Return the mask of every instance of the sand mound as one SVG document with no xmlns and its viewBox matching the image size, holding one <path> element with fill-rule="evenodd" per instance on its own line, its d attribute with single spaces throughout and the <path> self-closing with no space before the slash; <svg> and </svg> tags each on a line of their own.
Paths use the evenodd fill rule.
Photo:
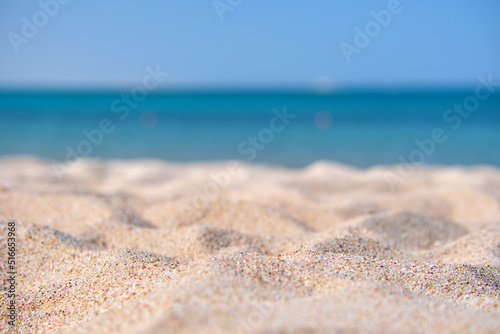
<svg viewBox="0 0 500 334">
<path fill-rule="evenodd" d="M 403 212 L 391 215 L 381 214 L 367 218 L 359 226 L 375 233 L 383 240 L 390 244 L 399 248 L 412 249 L 426 249 L 436 246 L 440 246 L 446 242 L 455 240 L 466 235 L 467 231 L 464 227 L 448 220 L 434 219 L 428 216 L 416 213 Z"/>
<path fill-rule="evenodd" d="M 28 157 L 0 158 L 0 272 L 7 278 L 7 221 L 16 220 L 17 328 L 18 333 L 388 333 L 415 332 L 444 333 L 500 333 L 500 180 L 500 170 L 488 167 L 460 168 L 422 168 L 395 186 L 387 182 L 386 176 L 395 167 L 379 167 L 361 170 L 326 162 L 319 162 L 301 170 L 239 164 L 228 169 L 228 162 L 214 163 L 177 164 L 151 160 L 119 161 L 80 160 L 58 178 L 49 163 Z M 1 323 L 0 332 L 13 332 L 9 325 Z M 9 302 L 6 294 L 0 294 L 0 306 Z"/>
<path fill-rule="evenodd" d="M 328 252 L 342 254 L 347 254 L 371 257 L 386 258 L 393 258 L 398 256 L 402 257 L 402 254 L 388 245 L 376 240 L 348 235 L 350 236 L 344 236 L 333 238 L 314 244 L 311 248 L 313 251 Z"/>
<path fill-rule="evenodd" d="M 486 228 L 481 231 L 464 237 L 439 248 L 433 249 L 427 253 L 423 253 L 428 260 L 452 263 L 466 263 L 476 265 L 492 265 L 500 267 L 500 228 L 496 227 L 497 228 Z"/>
</svg>

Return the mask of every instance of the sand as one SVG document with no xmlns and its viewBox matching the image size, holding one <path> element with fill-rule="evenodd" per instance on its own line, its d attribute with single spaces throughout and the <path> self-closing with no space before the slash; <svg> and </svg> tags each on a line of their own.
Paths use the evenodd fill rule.
<svg viewBox="0 0 500 334">
<path fill-rule="evenodd" d="M 2 275 L 6 277 L 7 221 L 15 219 L 17 235 L 17 272 L 16 301 L 18 333 L 412 333 L 500 333 L 500 169 L 486 166 L 462 167 L 419 167 L 396 183 L 389 181 L 399 167 L 393 166 L 359 169 L 328 162 L 318 162 L 302 169 L 289 169 L 238 162 L 196 163 L 179 164 L 152 160 L 118 161 L 81 160 L 60 170 L 47 161 L 21 156 L 0 159 L 0 242 Z M 6 322 L 6 293 L 0 296 L 1 313 L 1 332 L 15 332 Z"/>
</svg>

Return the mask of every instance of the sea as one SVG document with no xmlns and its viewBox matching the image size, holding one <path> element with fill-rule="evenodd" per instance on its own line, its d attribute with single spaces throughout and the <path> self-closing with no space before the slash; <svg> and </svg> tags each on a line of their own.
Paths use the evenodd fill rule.
<svg viewBox="0 0 500 334">
<path fill-rule="evenodd" d="M 479 96 L 474 87 L 470 89 L 355 89 L 324 92 L 307 90 L 187 90 L 144 93 L 139 91 L 30 91 L 0 90 L 0 157 L 15 155 L 30 155 L 60 162 L 68 162 L 83 157 L 106 159 L 133 159 L 152 158 L 178 162 L 236 160 L 299 168 L 320 160 L 332 161 L 363 168 L 378 165 L 391 165 L 403 163 L 453 165 L 469 165 L 484 164 L 500 166 L 500 94 L 483 90 Z"/>
</svg>

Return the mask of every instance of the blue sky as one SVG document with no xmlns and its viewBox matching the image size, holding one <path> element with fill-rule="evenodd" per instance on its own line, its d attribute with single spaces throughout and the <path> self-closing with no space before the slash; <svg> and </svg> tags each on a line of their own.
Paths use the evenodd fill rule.
<svg viewBox="0 0 500 334">
<path fill-rule="evenodd" d="M 35 16 L 43 23 L 44 16 L 39 1 L 0 1 L 0 87 L 125 88 L 140 81 L 145 74 L 145 67 L 158 65 L 170 74 L 163 87 L 284 87 L 307 86 L 334 87 L 357 86 L 474 85 L 478 76 L 492 74 L 494 78 L 500 78 L 500 0 L 469 1 L 463 0 L 400 0 L 398 14 L 391 14 L 390 23 L 374 32 L 369 44 L 351 56 L 348 64 L 339 45 L 344 42 L 354 46 L 355 26 L 364 31 L 367 24 L 374 19 L 370 11 L 386 10 L 392 1 L 318 0 L 314 1 L 240 0 L 220 0 L 233 10 L 225 11 L 221 20 L 211 0 L 198 1 L 164 0 L 132 1 L 65 0 L 53 17 L 46 15 L 46 24 L 33 36 L 20 43 L 18 37 L 23 38 L 23 16 L 33 25 Z M 42 4 L 58 0 L 41 0 Z"/>
</svg>

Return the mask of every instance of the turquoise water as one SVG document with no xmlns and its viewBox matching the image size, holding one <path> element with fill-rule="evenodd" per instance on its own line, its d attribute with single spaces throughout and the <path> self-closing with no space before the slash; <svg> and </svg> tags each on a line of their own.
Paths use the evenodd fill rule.
<svg viewBox="0 0 500 334">
<path fill-rule="evenodd" d="M 140 101 L 130 97 L 129 104 L 121 101 L 123 93 L 13 92 L 0 92 L 0 155 L 27 154 L 60 161 L 71 160 L 79 156 L 128 159 L 149 157 L 175 161 L 187 161 L 233 159 L 298 167 L 323 159 L 364 167 L 380 164 L 395 164 L 409 159 L 430 164 L 489 164 L 500 166 L 500 94 L 493 94 L 473 108 L 469 115 L 446 112 L 455 104 L 462 104 L 468 96 L 474 95 L 474 89 L 461 91 L 348 91 L 331 94 L 318 94 L 306 91 L 242 92 L 235 91 L 158 93 L 150 94 Z M 284 121 L 275 115 L 277 109 L 281 116 L 285 107 L 290 117 Z M 438 142 L 431 136 L 434 129 L 442 129 Z M 425 143 L 419 147 L 415 140 Z M 101 121 L 105 127 L 99 129 Z"/>
</svg>

